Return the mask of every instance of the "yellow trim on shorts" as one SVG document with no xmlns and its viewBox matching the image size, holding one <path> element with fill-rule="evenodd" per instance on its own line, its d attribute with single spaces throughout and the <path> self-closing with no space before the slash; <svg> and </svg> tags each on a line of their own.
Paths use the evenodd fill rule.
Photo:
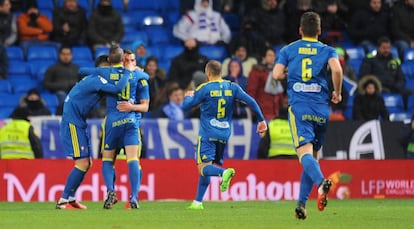
<svg viewBox="0 0 414 229">
<path fill-rule="evenodd" d="M 70 134 L 71 136 L 72 146 L 75 159 L 76 158 L 80 157 L 80 151 L 78 139 L 76 130 L 76 126 L 71 123 L 69 123 Z"/>
<path fill-rule="evenodd" d="M 291 108 L 291 106 L 288 107 L 289 122 L 291 129 L 292 136 L 293 138 L 294 146 L 297 147 L 299 146 L 299 141 L 297 131 L 295 116 L 292 111 Z"/>
<path fill-rule="evenodd" d="M 105 116 L 102 122 L 102 139 L 101 144 L 102 142 L 101 147 L 101 153 L 103 153 L 105 144 L 105 128 L 107 116 Z"/>
<path fill-rule="evenodd" d="M 197 145 L 197 152 L 196 150 L 197 158 L 196 156 L 197 160 L 197 164 L 203 163 L 202 162 L 200 153 L 201 143 L 201 136 L 198 136 Z"/>
</svg>

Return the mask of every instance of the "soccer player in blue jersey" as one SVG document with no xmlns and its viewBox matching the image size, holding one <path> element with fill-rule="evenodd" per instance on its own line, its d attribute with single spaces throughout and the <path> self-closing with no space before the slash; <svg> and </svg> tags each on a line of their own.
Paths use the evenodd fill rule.
<svg viewBox="0 0 414 229">
<path fill-rule="evenodd" d="M 299 32 L 302 38 L 282 48 L 279 55 L 273 70 L 273 79 L 280 80 L 287 77 L 288 87 L 287 91 L 289 107 L 288 110 L 290 127 L 293 141 L 300 162 L 303 168 L 301 177 L 299 199 L 295 211 L 297 219 L 305 219 L 307 216 L 305 208 L 308 197 L 315 183 L 318 187 L 318 192 L 317 205 L 319 210 L 323 211 L 327 204 L 327 196 L 332 184 L 330 179 L 325 179 L 321 171 L 320 166 L 316 159 L 317 153 L 321 148 L 323 144 L 329 116 L 329 99 L 334 103 L 339 103 L 342 99 L 341 95 L 342 75 L 342 69 L 335 49 L 322 43 L 318 42 L 318 37 L 321 33 L 321 22 L 320 17 L 317 13 L 311 12 L 307 12 L 301 16 Z M 331 70 L 334 89 L 331 96 L 328 88 L 327 77 L 332 77 L 327 75 L 328 67 Z"/>
<path fill-rule="evenodd" d="M 114 178 L 115 174 L 114 163 L 115 154 L 116 150 L 124 147 L 126 155 L 128 167 L 128 172 L 131 190 L 131 194 L 129 202 L 125 207 L 129 209 L 139 209 L 138 198 L 138 194 L 140 186 L 141 174 L 139 161 L 140 143 L 139 127 L 141 118 L 141 112 L 147 112 L 149 107 L 149 92 L 148 81 L 149 77 L 146 73 L 136 70 L 131 75 L 127 87 L 122 92 L 115 96 L 107 96 L 107 116 L 105 122 L 104 131 L 102 161 L 103 161 L 102 170 L 105 183 L 107 187 L 107 197 L 104 203 L 104 209 L 111 209 L 113 205 L 117 201 L 114 186 Z M 111 82 L 115 82 L 120 79 L 119 70 L 122 69 L 122 61 L 114 63 L 111 69 L 103 69 L 111 72 Z M 135 55 L 131 50 L 126 50 L 123 60 L 124 64 L 130 63 L 135 64 Z"/>
<path fill-rule="evenodd" d="M 86 120 L 87 115 L 101 98 L 103 93 L 108 93 L 115 94 L 121 92 L 126 86 L 128 82 L 128 77 L 122 77 L 116 85 L 110 82 L 108 78 L 97 74 L 87 76 L 84 78 L 73 87 L 65 99 L 63 109 L 62 119 L 60 127 L 60 134 L 62 141 L 64 150 L 66 155 L 73 158 L 75 165 L 67 179 L 65 187 L 61 197 L 57 202 L 56 209 L 87 209 L 87 207 L 75 200 L 75 192 L 83 180 L 85 175 L 92 164 L 91 157 L 92 152 L 88 136 Z M 125 75 L 129 75 L 131 71 L 125 71 Z M 100 63 L 101 67 L 104 64 Z"/>
<path fill-rule="evenodd" d="M 210 176 L 221 176 L 222 180 L 220 186 L 220 191 L 225 192 L 228 188 L 231 180 L 236 171 L 232 168 L 225 169 L 221 167 L 223 160 L 223 153 L 231 133 L 231 128 L 233 113 L 233 104 L 238 100 L 245 102 L 258 117 L 257 133 L 262 133 L 266 131 L 267 125 L 262 113 L 256 101 L 241 89 L 239 85 L 221 78 L 221 64 L 217 61 L 212 61 L 208 62 L 205 68 L 205 72 L 209 81 L 198 86 L 195 91 L 187 91 L 183 104 L 183 109 L 190 109 L 194 106 L 201 104 L 200 111 L 200 127 L 197 145 L 196 156 L 196 162 L 200 174 L 196 197 L 188 209 L 203 210 L 202 200 L 210 182 Z"/>
</svg>

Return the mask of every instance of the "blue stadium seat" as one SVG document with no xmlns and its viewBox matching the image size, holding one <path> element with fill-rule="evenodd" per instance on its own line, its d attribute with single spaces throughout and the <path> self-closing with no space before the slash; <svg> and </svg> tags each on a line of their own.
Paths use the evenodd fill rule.
<svg viewBox="0 0 414 229">
<path fill-rule="evenodd" d="M 181 45 L 167 45 L 164 50 L 164 53 L 161 58 L 163 60 L 170 60 L 182 53 L 184 51 L 184 47 Z"/>
<path fill-rule="evenodd" d="M 389 93 L 383 93 L 382 96 L 384 100 L 385 104 L 386 107 L 389 113 L 396 113 L 405 112 L 404 106 L 403 99 L 401 94 Z"/>
<path fill-rule="evenodd" d="M 160 60 L 158 63 L 158 67 L 166 71 L 166 73 L 168 73 L 171 65 L 171 60 Z"/>
<path fill-rule="evenodd" d="M 73 62 L 73 64 L 75 64 L 79 66 L 80 67 L 91 67 L 93 68 L 95 64 L 93 60 L 80 60 L 74 59 Z"/>
<path fill-rule="evenodd" d="M 179 12 L 180 8 L 180 0 L 155 0 L 158 1 L 158 5 L 160 6 L 161 11 L 166 12 L 170 12 L 172 11 Z"/>
<path fill-rule="evenodd" d="M 6 80 L 1 80 L 0 78 L 0 93 L 12 93 L 12 89 L 10 84 L 8 80 L 4 79 Z"/>
<path fill-rule="evenodd" d="M 39 13 L 44 15 L 48 17 L 48 18 L 51 22 L 53 19 L 53 11 L 48 9 L 39 9 Z"/>
<path fill-rule="evenodd" d="M 57 51 L 55 47 L 54 46 L 50 46 L 47 45 L 43 46 L 30 46 L 27 51 L 27 58 L 26 56 L 27 61 L 38 60 L 42 59 L 45 60 L 50 60 L 57 61 L 58 57 Z"/>
<path fill-rule="evenodd" d="M 354 99 L 355 96 L 353 95 L 349 95 L 347 102 L 346 108 L 345 109 L 343 113 L 344 117 L 348 120 L 352 120 L 352 114 Z"/>
<path fill-rule="evenodd" d="M 56 95 L 52 93 L 48 92 L 42 92 L 40 95 L 40 96 L 45 102 L 47 107 L 48 107 L 52 114 L 56 114 L 56 110 L 59 105 L 59 101 Z"/>
<path fill-rule="evenodd" d="M 0 119 L 5 119 L 9 118 L 13 111 L 15 107 L 1 107 L 0 105 Z"/>
<path fill-rule="evenodd" d="M 2 93 L 1 95 L 0 93 L 0 98 L 3 98 L 1 99 L 0 100 L 0 110 L 2 110 L 2 108 L 12 108 L 16 107 L 19 103 L 20 97 L 23 95 L 21 94 L 16 94 Z"/>
<path fill-rule="evenodd" d="M 131 50 L 132 48 L 131 46 L 135 41 L 140 40 L 142 41 L 146 44 L 148 44 L 148 36 L 145 31 L 137 30 L 128 30 L 130 31 L 126 31 L 124 36 L 121 41 L 121 46 L 130 48 Z"/>
<path fill-rule="evenodd" d="M 124 9 L 124 0 L 112 0 L 112 7 L 122 13 L 122 12 L 126 11 Z M 100 0 L 94 0 L 93 5 L 93 9 L 95 9 L 97 5 L 98 5 Z"/>
<path fill-rule="evenodd" d="M 160 10 L 160 7 L 157 1 L 155 0 L 149 0 L 147 1 L 129 1 L 128 8 L 129 11 L 144 10 L 151 10 L 156 11 Z"/>
<path fill-rule="evenodd" d="M 56 7 L 55 6 L 54 0 L 37 0 L 37 5 L 39 10 L 43 9 L 52 10 Z"/>
<path fill-rule="evenodd" d="M 403 60 L 404 62 L 409 61 L 414 61 L 414 48 L 407 48 L 404 52 L 404 56 Z"/>
<path fill-rule="evenodd" d="M 72 46 L 73 60 L 88 60 L 93 61 L 92 53 L 89 47 L 87 46 L 74 46 L 73 48 Z"/>
<path fill-rule="evenodd" d="M 32 77 L 33 77 L 39 81 L 42 81 L 45 73 L 50 66 L 56 63 L 56 61 L 50 60 L 33 60 L 29 63 L 32 73 Z"/>
<path fill-rule="evenodd" d="M 172 28 L 180 19 L 181 15 L 179 11 L 168 11 L 164 13 L 163 12 L 163 17 L 166 21 L 165 23 L 167 27 Z"/>
<path fill-rule="evenodd" d="M 32 75 L 32 72 L 29 63 L 25 61 L 21 61 L 13 60 L 9 62 L 8 74 L 9 76 L 14 75 Z"/>
<path fill-rule="evenodd" d="M 128 14 L 132 17 L 134 17 L 134 21 L 136 22 L 136 28 L 140 29 L 144 27 L 145 27 L 143 22 L 145 17 L 161 17 L 161 16 L 157 11 L 153 10 L 135 10 L 133 11 L 129 11 Z M 161 22 L 164 23 L 164 21 Z"/>
<path fill-rule="evenodd" d="M 126 13 L 122 13 L 124 14 L 121 14 L 122 20 L 124 27 L 125 34 L 127 32 L 128 32 L 132 30 L 135 31 L 138 26 L 137 18 L 134 15 Z"/>
<path fill-rule="evenodd" d="M 148 15 L 143 18 L 141 22 L 141 26 L 162 26 L 164 25 L 164 21 L 163 17 L 157 14 L 158 15 Z"/>
<path fill-rule="evenodd" d="M 163 55 L 164 55 L 164 54 L 163 50 L 164 46 L 147 46 L 146 48 L 148 56 L 149 55 L 154 56 L 159 60 L 161 60 Z"/>
<path fill-rule="evenodd" d="M 109 48 L 107 47 L 97 47 L 95 50 L 94 55 L 95 59 L 100 56 L 103 55 L 108 55 L 109 53 Z"/>
<path fill-rule="evenodd" d="M 31 80 L 18 78 L 12 78 L 8 80 L 10 83 L 14 94 L 22 94 L 27 92 L 31 89 L 40 87 L 39 86 L 40 82 L 36 80 L 32 79 Z"/>
<path fill-rule="evenodd" d="M 406 80 L 406 84 L 405 88 L 408 89 L 414 90 L 414 61 L 406 61 L 401 64 L 401 68 L 404 74 Z"/>
<path fill-rule="evenodd" d="M 241 24 L 240 19 L 240 18 L 237 14 L 231 13 L 223 13 L 222 15 L 225 21 L 229 27 L 232 32 L 235 33 L 239 32 Z"/>
<path fill-rule="evenodd" d="M 353 47 L 348 47 L 347 46 L 346 51 L 349 57 L 349 59 L 357 59 L 361 60 L 365 58 L 365 53 L 364 49 L 360 46 L 357 46 Z"/>
<path fill-rule="evenodd" d="M 400 112 L 396 113 L 390 113 L 389 117 L 390 119 L 390 121 L 400 121 L 405 123 L 406 124 L 410 123 L 411 122 L 412 114 L 411 112 Z"/>
<path fill-rule="evenodd" d="M 199 50 L 201 54 L 205 55 L 206 56 L 210 59 L 213 60 L 217 60 L 221 62 L 227 57 L 227 51 L 225 47 L 224 46 L 208 45 L 204 45 L 206 46 L 201 46 Z"/>
<path fill-rule="evenodd" d="M 407 111 L 413 113 L 414 111 L 414 95 L 410 95 L 409 97 L 408 95 L 407 107 Z"/>
<path fill-rule="evenodd" d="M 172 31 L 169 30 L 169 29 L 161 27 L 145 27 L 144 30 L 147 34 L 151 45 L 166 45 L 170 43 L 170 38 L 172 35 Z"/>
<path fill-rule="evenodd" d="M 24 54 L 22 48 L 19 46 L 9 46 L 5 48 L 7 49 L 6 50 L 7 54 L 9 60 L 18 60 L 23 61 L 24 59 Z"/>
<path fill-rule="evenodd" d="M 359 73 L 360 67 L 362 63 L 363 59 L 350 59 L 347 61 L 348 65 L 349 65 L 353 68 L 357 76 Z"/>
<path fill-rule="evenodd" d="M 15 80 L 13 79 L 24 80 L 29 80 L 29 81 L 33 79 L 33 76 L 30 74 L 17 74 L 19 75 L 15 74 L 17 75 L 9 75 L 8 77 L 9 81 L 11 79 Z"/>
</svg>

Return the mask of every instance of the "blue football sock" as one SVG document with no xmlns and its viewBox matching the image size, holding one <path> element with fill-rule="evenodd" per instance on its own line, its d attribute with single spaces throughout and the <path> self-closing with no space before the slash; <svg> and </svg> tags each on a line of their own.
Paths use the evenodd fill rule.
<svg viewBox="0 0 414 229">
<path fill-rule="evenodd" d="M 210 176 L 204 176 L 200 175 L 198 185 L 196 197 L 196 201 L 202 202 L 204 195 L 210 183 Z"/>
<path fill-rule="evenodd" d="M 113 161 L 111 160 L 107 160 L 103 159 L 102 164 L 102 173 L 107 189 L 107 191 L 114 191 L 115 171 L 113 165 Z"/>
<path fill-rule="evenodd" d="M 319 186 L 323 180 L 324 179 L 319 164 L 311 154 L 304 154 L 301 159 L 301 163 L 303 167 L 305 173 L 310 177 L 314 184 L 318 185 Z"/>
<path fill-rule="evenodd" d="M 128 171 L 130 183 L 131 191 L 131 201 L 136 201 L 138 196 L 138 192 L 140 187 L 140 183 L 139 182 L 140 176 L 139 163 L 137 159 L 132 159 L 127 162 L 128 164 Z"/>
<path fill-rule="evenodd" d="M 70 197 L 68 196 L 74 197 L 77 189 L 79 187 L 83 180 L 86 173 L 86 171 L 83 171 L 78 168 L 75 166 L 70 173 L 67 178 L 66 184 L 64 190 L 62 194 L 62 198 L 67 199 Z"/>
<path fill-rule="evenodd" d="M 221 176 L 223 173 L 225 169 L 222 168 L 211 164 L 208 165 L 207 165 L 203 168 L 202 172 L 204 176 Z"/>
<path fill-rule="evenodd" d="M 300 190 L 298 202 L 298 205 L 302 206 L 306 206 L 307 201 L 310 193 L 312 190 L 313 186 L 313 182 L 311 178 L 309 177 L 305 171 L 302 171 L 302 173 L 300 183 Z"/>
</svg>

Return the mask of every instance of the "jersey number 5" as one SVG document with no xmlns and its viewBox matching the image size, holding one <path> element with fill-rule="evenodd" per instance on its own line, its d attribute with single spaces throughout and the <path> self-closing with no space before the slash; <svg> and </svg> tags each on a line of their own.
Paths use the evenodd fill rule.
<svg viewBox="0 0 414 229">
<path fill-rule="evenodd" d="M 226 104 L 226 100 L 224 99 L 220 99 L 218 100 L 217 111 L 217 117 L 218 119 L 226 117 L 225 116 L 225 107 L 224 105 Z"/>
<path fill-rule="evenodd" d="M 311 66 L 312 64 L 312 60 L 309 58 L 306 58 L 302 59 L 302 81 L 307 82 L 305 81 L 309 81 L 312 77 L 312 70 Z"/>
</svg>

